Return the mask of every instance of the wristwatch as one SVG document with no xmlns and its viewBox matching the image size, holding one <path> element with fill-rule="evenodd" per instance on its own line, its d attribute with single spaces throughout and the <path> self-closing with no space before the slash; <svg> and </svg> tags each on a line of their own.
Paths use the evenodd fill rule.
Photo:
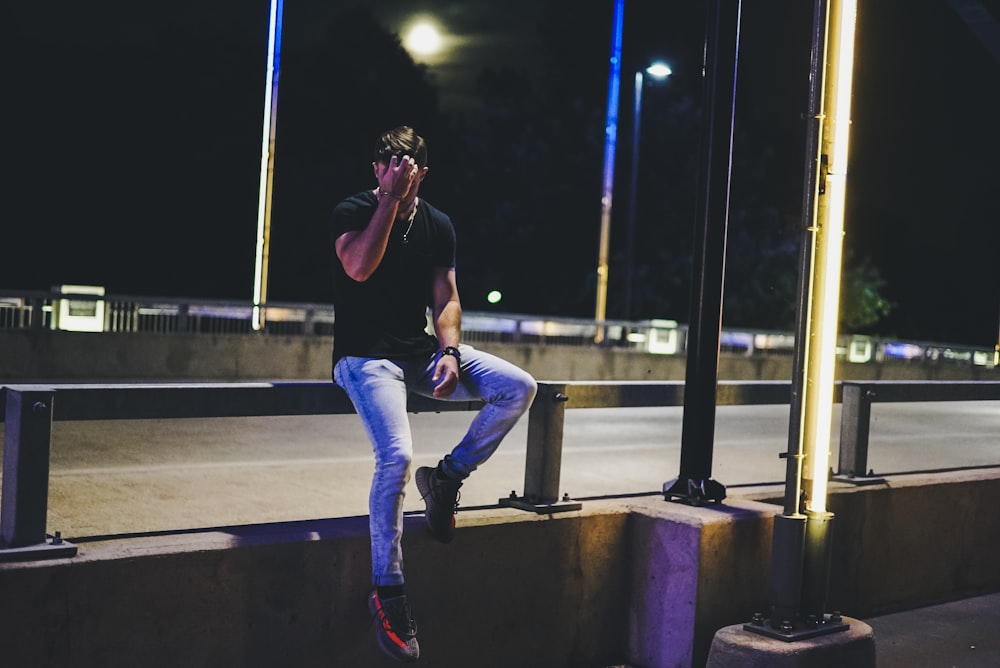
<svg viewBox="0 0 1000 668">
<path fill-rule="evenodd" d="M 461 354 L 458 348 L 453 346 L 448 346 L 443 348 L 441 352 L 441 356 L 449 355 L 454 357 L 461 363 Z"/>
</svg>

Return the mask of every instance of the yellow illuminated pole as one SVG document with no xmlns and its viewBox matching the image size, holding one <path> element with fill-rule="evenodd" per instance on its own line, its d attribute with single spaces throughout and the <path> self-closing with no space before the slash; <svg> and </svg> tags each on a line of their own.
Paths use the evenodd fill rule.
<svg viewBox="0 0 1000 668">
<path fill-rule="evenodd" d="M 258 331 L 264 329 L 266 301 L 271 202 L 278 93 L 278 77 L 280 66 L 281 23 L 283 10 L 283 0 L 272 0 L 270 5 L 267 62 L 260 179 L 254 277 L 254 290 L 252 324 L 253 329 Z"/>
<path fill-rule="evenodd" d="M 830 453 L 830 440 L 834 393 L 847 173 L 857 0 L 831 0 L 829 18 L 821 142 L 821 157 L 815 225 L 815 238 L 809 296 L 805 358 L 802 419 L 805 506 L 808 511 L 825 512 Z"/>
<path fill-rule="evenodd" d="M 807 137 L 808 168 L 803 211 L 804 233 L 801 258 L 795 369 L 793 375 L 785 513 L 775 517 L 769 594 L 771 606 L 770 623 L 745 625 L 746 629 L 788 641 L 847 629 L 843 619 L 824 614 L 832 554 L 833 515 L 826 507 L 835 380 L 840 291 L 857 0 L 816 0 L 814 13 L 809 112 L 816 124 Z"/>
<path fill-rule="evenodd" d="M 805 323 L 800 424 L 800 445 L 805 526 L 802 559 L 802 582 L 800 617 L 824 619 L 832 555 L 833 515 L 826 508 L 834 395 L 846 192 L 857 0 L 829 0 L 828 7 L 819 150 L 819 166 L 815 194 L 815 210 Z M 834 624 L 829 629 L 843 628 L 843 624 Z"/>
</svg>

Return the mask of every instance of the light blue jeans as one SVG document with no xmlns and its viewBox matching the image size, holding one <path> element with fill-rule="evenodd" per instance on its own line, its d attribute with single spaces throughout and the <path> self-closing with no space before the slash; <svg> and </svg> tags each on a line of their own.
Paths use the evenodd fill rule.
<svg viewBox="0 0 1000 668">
<path fill-rule="evenodd" d="M 409 360 L 359 357 L 342 357 L 334 367 L 334 381 L 346 391 L 365 427 L 374 451 L 375 467 L 369 498 L 373 585 L 400 585 L 404 582 L 401 544 L 405 487 L 411 476 L 413 445 L 407 409 L 407 397 L 410 392 L 432 397 L 434 384 L 432 378 L 438 354 L 427 359 Z M 530 406 L 537 389 L 535 379 L 522 369 L 498 357 L 461 343 L 461 363 L 459 384 L 447 400 L 458 401 L 483 400 L 486 404 L 476 415 L 464 437 L 441 461 L 448 476 L 464 480 L 493 454 L 500 443 Z"/>
</svg>

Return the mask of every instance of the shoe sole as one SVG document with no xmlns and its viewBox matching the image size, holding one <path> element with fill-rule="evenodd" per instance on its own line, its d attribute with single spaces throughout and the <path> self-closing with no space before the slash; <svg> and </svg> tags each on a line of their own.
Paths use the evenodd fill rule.
<svg viewBox="0 0 1000 668">
<path fill-rule="evenodd" d="M 377 643 L 381 651 L 385 654 L 398 661 L 406 663 L 416 662 L 419 658 L 419 645 L 417 645 L 417 651 L 416 655 L 411 655 L 404 653 L 390 640 L 386 638 L 380 627 L 382 622 L 379 618 L 378 609 L 373 596 L 369 596 L 368 601 L 368 608 L 375 624 L 378 625 L 375 630 Z"/>
</svg>

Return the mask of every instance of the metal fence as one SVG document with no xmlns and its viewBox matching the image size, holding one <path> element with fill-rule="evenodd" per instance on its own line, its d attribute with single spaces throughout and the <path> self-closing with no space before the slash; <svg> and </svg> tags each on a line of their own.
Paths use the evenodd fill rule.
<svg viewBox="0 0 1000 668">
<path fill-rule="evenodd" d="M 253 328 L 253 303 L 222 300 L 106 295 L 102 287 L 66 285 L 49 292 L 0 290 L 0 329 L 42 329 L 119 333 L 169 333 L 228 335 L 332 336 L 335 316 L 332 304 L 271 302 L 263 306 L 265 325 L 260 331 Z M 581 347 L 598 345 L 665 355 L 683 354 L 686 349 L 688 325 L 663 319 L 629 321 L 585 319 L 492 312 L 464 312 L 463 317 L 463 339 L 471 344 L 506 343 Z M 837 355 L 850 363 L 864 364 L 899 359 L 932 364 L 998 367 L 998 349 L 941 343 L 892 340 L 860 335 L 841 335 Z M 720 352 L 747 355 L 793 355 L 794 334 L 781 331 L 723 328 L 720 335 Z"/>
<path fill-rule="evenodd" d="M 287 382 L 283 383 L 25 385 L 11 385 L 0 388 L 0 417 L 5 423 L 0 518 L 0 561 L 32 560 L 76 555 L 76 547 L 46 532 L 52 423 L 60 420 L 171 419 L 198 417 L 238 417 L 342 414 L 355 412 L 352 404 L 340 387 L 328 382 Z M 563 451 L 563 425 L 566 409 L 683 406 L 685 383 L 678 381 L 570 382 L 541 382 L 528 416 L 524 495 L 510 497 L 506 505 L 544 514 L 580 508 L 579 502 L 558 498 Z M 864 485 L 874 481 L 865 475 L 872 402 L 1000 400 L 1000 381 L 874 381 L 837 383 L 834 400 L 843 403 L 838 479 Z M 720 405 L 789 404 L 792 384 L 783 381 L 735 381 L 718 383 L 716 402 Z M 410 412 L 479 410 L 481 401 L 453 402 L 411 395 Z"/>
</svg>

